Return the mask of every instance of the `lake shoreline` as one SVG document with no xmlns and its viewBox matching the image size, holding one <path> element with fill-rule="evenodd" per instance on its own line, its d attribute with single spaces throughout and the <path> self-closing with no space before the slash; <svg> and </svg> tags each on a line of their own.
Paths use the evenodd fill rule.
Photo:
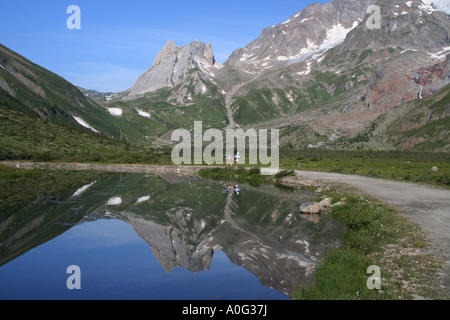
<svg viewBox="0 0 450 320">
<path fill-rule="evenodd" d="M 389 268 L 389 273 L 397 275 L 392 277 L 396 282 L 390 294 L 384 294 L 376 295 L 376 299 L 407 299 L 416 298 L 441 299 L 435 293 L 427 292 L 419 294 L 412 293 L 418 291 L 409 284 L 415 279 L 409 279 L 401 275 L 395 274 L 395 268 L 398 268 L 404 272 L 406 268 L 397 267 L 401 264 L 401 256 L 406 254 L 410 259 L 414 259 L 415 255 L 420 261 L 414 262 L 422 266 L 426 263 L 436 266 L 436 262 L 431 261 L 433 251 L 428 243 L 424 245 L 427 240 L 420 235 L 421 241 L 414 239 L 414 235 L 422 234 L 422 231 L 410 224 L 410 219 L 406 219 L 401 222 L 401 227 L 408 231 L 401 237 L 390 243 L 384 243 L 381 250 L 379 249 L 370 252 L 370 255 L 384 261 L 383 252 L 390 252 L 391 259 L 385 263 L 390 263 Z M 27 162 L 8 161 L 0 163 L 14 168 L 27 169 L 52 170 L 95 171 L 123 173 L 172 174 L 191 176 L 196 175 L 202 169 L 215 168 L 215 166 L 190 166 L 156 165 L 100 164 L 64 163 L 35 163 Z M 349 195 L 362 194 L 348 188 L 342 188 L 343 181 L 322 181 L 309 177 L 288 177 L 285 182 L 294 184 L 298 187 L 302 186 L 312 188 L 322 187 L 325 191 L 321 194 L 335 193 L 336 191 L 341 192 L 343 197 Z M 390 214 L 394 213 L 397 217 L 398 210 L 386 205 L 382 199 L 375 197 L 371 201 L 376 203 Z M 350 207 L 345 208 L 351 213 L 354 208 Z M 416 270 L 406 271 L 407 277 L 409 271 L 413 275 Z M 373 299 L 373 294 L 366 297 Z M 413 286 L 420 288 L 415 282 Z M 338 295 L 331 299 L 339 299 Z M 355 300 L 362 297 L 354 296 Z M 384 279 L 388 282 L 392 279 Z M 407 234 L 413 232 L 412 236 Z M 365 195 L 364 199 L 369 199 Z M 349 249 L 344 247 L 342 250 Z M 428 274 L 426 278 L 432 275 Z"/>
</svg>

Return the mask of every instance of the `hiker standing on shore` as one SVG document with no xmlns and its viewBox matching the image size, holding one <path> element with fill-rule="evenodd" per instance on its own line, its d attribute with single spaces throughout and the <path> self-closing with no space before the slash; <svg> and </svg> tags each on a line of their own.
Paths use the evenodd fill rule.
<svg viewBox="0 0 450 320">
<path fill-rule="evenodd" d="M 228 152 L 225 153 L 225 155 L 227 164 L 227 168 L 229 166 L 231 166 L 232 168 L 233 164 L 232 154 Z"/>
<path fill-rule="evenodd" d="M 237 167 L 238 167 L 238 163 L 240 158 L 240 156 L 239 152 L 237 152 L 234 157 L 235 158 L 236 166 Z"/>
</svg>

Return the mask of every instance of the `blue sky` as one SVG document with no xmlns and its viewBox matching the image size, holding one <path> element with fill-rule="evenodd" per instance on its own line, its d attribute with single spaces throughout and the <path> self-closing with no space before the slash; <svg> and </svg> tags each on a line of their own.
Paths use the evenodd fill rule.
<svg viewBox="0 0 450 320">
<path fill-rule="evenodd" d="M 211 44 L 217 60 L 223 64 L 233 51 L 246 45 L 258 37 L 263 29 L 285 21 L 311 3 L 325 3 L 329 0 L 239 0 L 217 1 L 195 0 L 188 1 L 174 0 L 157 1 L 131 0 L 124 1 L 80 0 L 43 0 L 37 1 L 16 0 L 2 2 L 0 13 L 0 43 L 66 79 L 76 85 L 105 92 L 118 92 L 130 88 L 142 73 L 149 69 L 156 55 L 168 40 L 173 40 L 179 47 L 196 40 Z M 66 23 L 70 15 L 65 12 L 70 5 L 78 5 L 81 10 L 81 30 L 68 30 Z"/>
</svg>

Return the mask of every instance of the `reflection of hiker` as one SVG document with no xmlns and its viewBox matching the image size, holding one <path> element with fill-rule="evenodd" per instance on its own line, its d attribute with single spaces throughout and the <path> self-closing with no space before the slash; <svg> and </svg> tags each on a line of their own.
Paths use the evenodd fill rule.
<svg viewBox="0 0 450 320">
<path fill-rule="evenodd" d="M 231 182 L 227 182 L 227 184 L 225 188 L 225 191 L 228 195 L 228 193 L 232 192 L 232 187 Z"/>
<path fill-rule="evenodd" d="M 239 194 L 241 190 L 240 189 L 238 184 L 236 181 L 236 185 L 234 187 L 234 192 L 237 194 Z"/>
<path fill-rule="evenodd" d="M 238 167 L 238 163 L 240 158 L 240 156 L 239 152 L 237 152 L 234 157 L 235 158 L 236 166 L 237 167 Z"/>
</svg>

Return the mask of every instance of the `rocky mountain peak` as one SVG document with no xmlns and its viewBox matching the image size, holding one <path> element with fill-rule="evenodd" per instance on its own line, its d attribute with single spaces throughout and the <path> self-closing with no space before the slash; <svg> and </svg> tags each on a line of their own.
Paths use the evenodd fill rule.
<svg viewBox="0 0 450 320">
<path fill-rule="evenodd" d="M 140 77 L 130 91 L 129 96 L 134 96 L 156 91 L 163 88 L 173 88 L 181 84 L 189 79 L 193 71 L 197 71 L 201 75 L 195 75 L 195 79 L 202 78 L 211 79 L 215 77 L 215 72 L 221 68 L 220 64 L 216 62 L 213 53 L 211 43 L 206 44 L 199 41 L 194 41 L 185 46 L 179 47 L 170 39 L 155 58 L 152 67 Z"/>
<path fill-rule="evenodd" d="M 168 57 L 176 52 L 177 48 L 177 47 L 174 41 L 170 40 L 168 40 L 168 41 L 161 51 L 158 53 L 154 60 L 153 66 L 158 65 L 162 61 Z"/>
</svg>

